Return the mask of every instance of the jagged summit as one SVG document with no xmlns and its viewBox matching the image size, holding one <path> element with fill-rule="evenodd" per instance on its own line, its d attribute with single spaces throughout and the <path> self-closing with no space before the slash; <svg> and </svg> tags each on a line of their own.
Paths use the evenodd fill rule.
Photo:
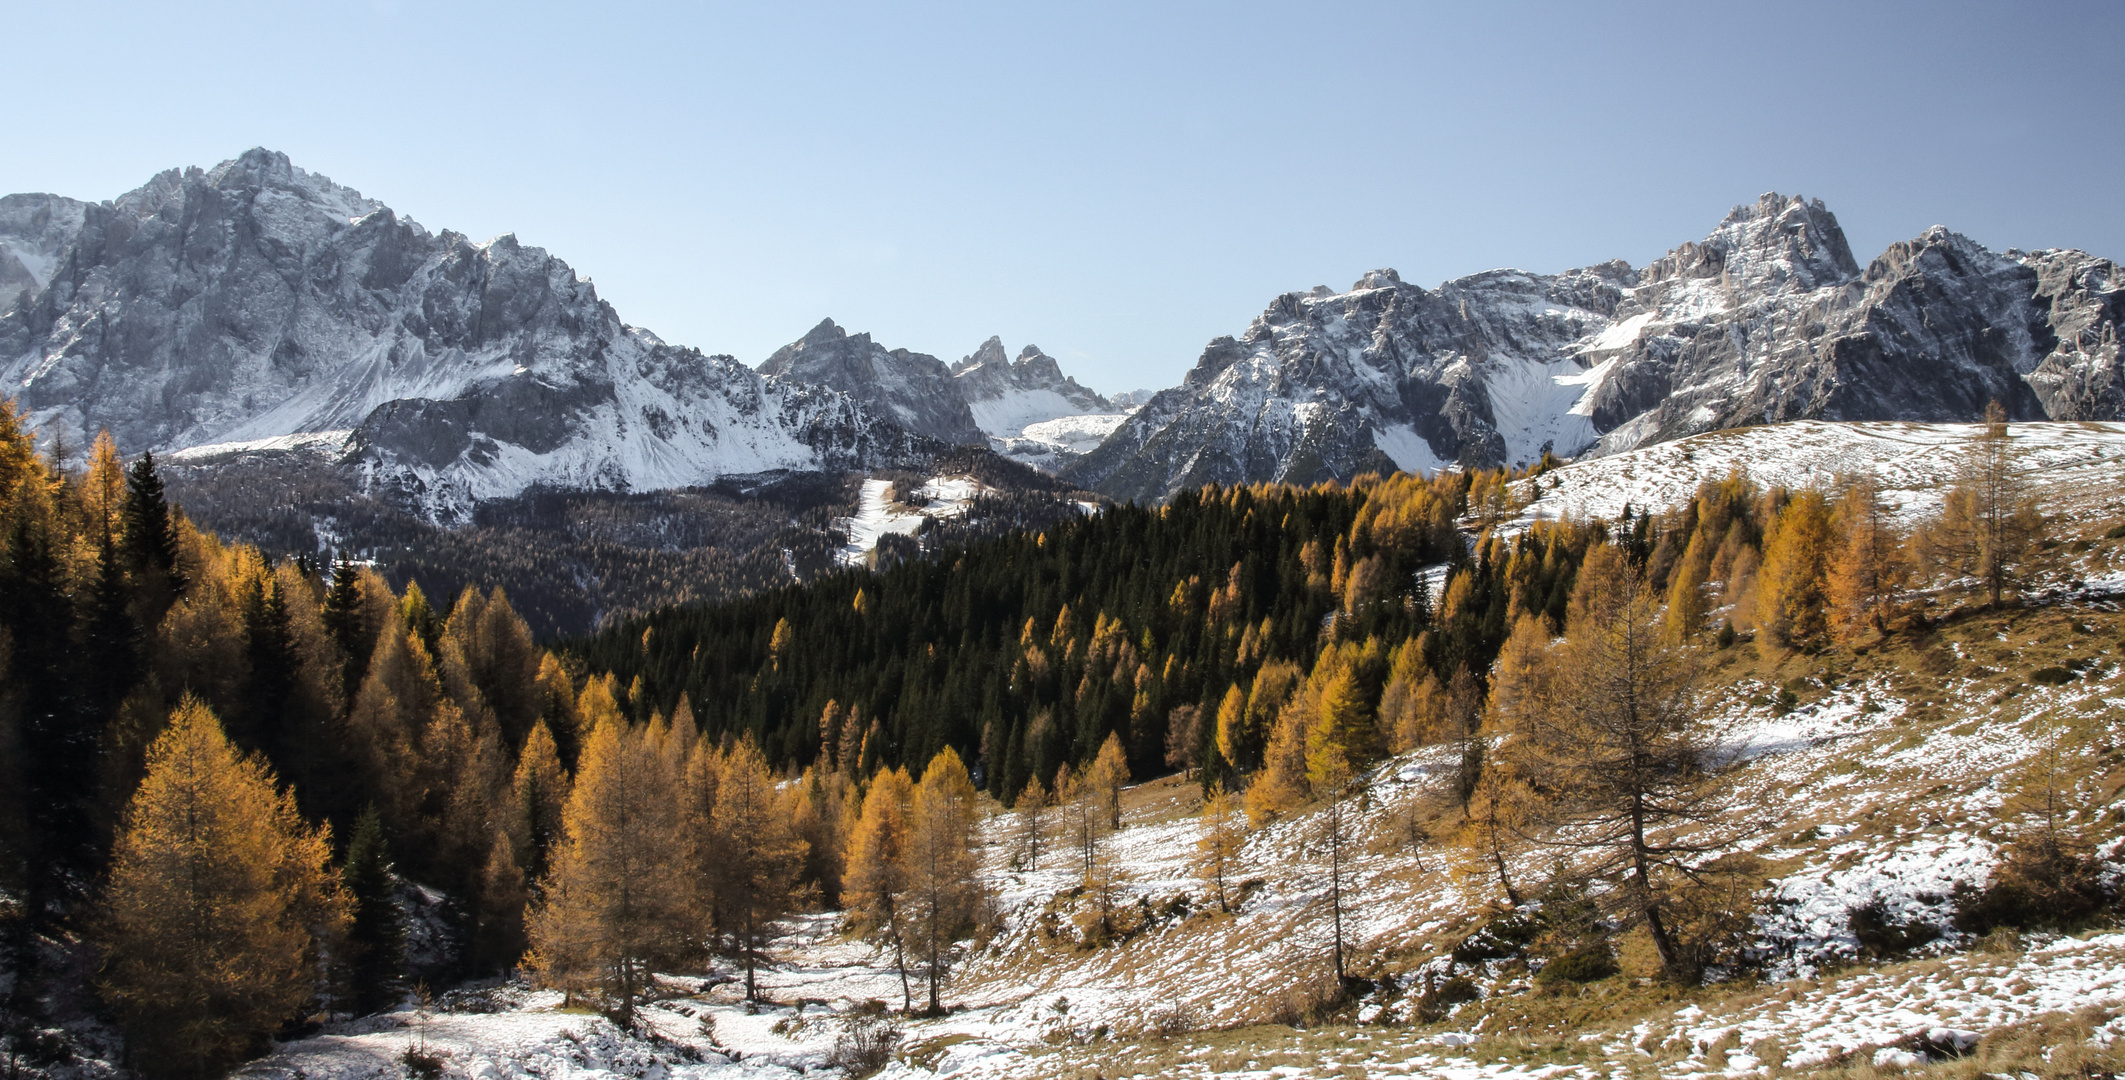
<svg viewBox="0 0 2125 1080">
<path fill-rule="evenodd" d="M 828 317 L 797 341 L 780 348 L 758 367 L 767 376 L 833 388 L 847 394 L 913 432 L 949 443 L 983 444 L 987 438 L 954 390 L 951 369 L 936 357 L 903 349 L 889 350 L 874 342 L 868 333 L 850 334 Z"/>
<path fill-rule="evenodd" d="M 1754 204 L 1735 207 L 1703 242 L 1685 243 L 1649 265 L 1641 276 L 1648 283 L 1695 278 L 1717 278 L 1723 286 L 1755 292 L 1801 291 L 1850 282 L 1861 274 L 1835 217 L 1820 200 L 1772 193 L 1763 194 Z"/>
<path fill-rule="evenodd" d="M 1820 200 L 1772 193 L 1734 209 L 1702 240 L 1680 245 L 1640 271 L 1619 261 L 1553 274 L 1490 270 L 1422 290 L 1384 269 L 1367 273 L 1345 294 L 1321 288 L 1279 295 L 1241 336 L 1213 339 L 1179 388 L 1156 396 L 1065 474 L 1116 498 L 1160 499 L 1206 482 L 1342 480 L 1371 469 L 1526 464 L 1549 452 L 1564 456 L 1615 452 L 1709 430 L 1793 419 L 1958 421 L 1975 419 L 1995 399 L 2019 420 L 2125 418 L 2125 376 L 2118 357 L 2119 293 L 2113 264 L 2076 251 L 1999 255 L 1942 228 L 1893 246 L 1861 271 L 1833 214 Z"/>
</svg>

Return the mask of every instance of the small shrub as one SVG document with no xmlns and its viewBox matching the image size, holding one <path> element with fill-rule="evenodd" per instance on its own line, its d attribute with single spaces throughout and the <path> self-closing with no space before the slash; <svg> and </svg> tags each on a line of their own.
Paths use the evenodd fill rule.
<svg viewBox="0 0 2125 1080">
<path fill-rule="evenodd" d="M 2106 539 L 2125 539 L 2125 524 L 2121 524 L 2112 527 L 2103 534 Z"/>
<path fill-rule="evenodd" d="M 2101 862 L 2055 831 L 2037 831 L 2011 843 L 1987 886 L 1980 890 L 1965 883 L 1956 888 L 1954 926 L 1966 932 L 1982 936 L 2000 928 L 2069 930 L 2088 925 L 2115 901 L 2103 880 Z"/>
<path fill-rule="evenodd" d="M 1547 983 L 1568 982 L 1582 984 L 1594 982 L 1615 975 L 1619 970 L 1611 950 L 1606 942 L 1595 942 L 1563 954 L 1549 961 L 1537 976 L 1537 981 Z"/>
<path fill-rule="evenodd" d="M 1900 955 L 1938 939 L 1942 933 L 1941 928 L 1921 921 L 1901 922 L 1890 916 L 1884 901 L 1878 897 L 1848 912 L 1848 927 L 1859 944 L 1864 955 L 1878 959 Z"/>
<path fill-rule="evenodd" d="M 407 1076 L 419 1080 L 438 1080 L 443 1074 L 446 1060 L 443 1054 L 430 1052 L 409 1045 L 401 1054 L 400 1059 Z"/>
<path fill-rule="evenodd" d="M 2074 679 L 2074 674 L 2062 666 L 2048 666 L 2034 670 L 2030 676 L 2030 680 L 2041 685 L 2059 686 Z"/>
<path fill-rule="evenodd" d="M 843 1021 L 843 1027 L 828 1058 L 828 1065 L 841 1068 L 854 1080 L 869 1076 L 883 1069 L 891 1060 L 903 1037 L 903 1032 L 889 1021 L 883 1001 L 872 999 L 847 1014 Z"/>
<path fill-rule="evenodd" d="M 1416 1010 L 1419 1017 L 1429 1022 L 1437 1022 L 1446 1019 L 1455 1005 L 1481 1000 L 1481 991 L 1472 980 L 1461 976 L 1454 976 L 1426 990 L 1418 999 Z"/>
<path fill-rule="evenodd" d="M 1542 933 L 1543 925 L 1535 919 L 1521 914 L 1508 914 L 1494 917 L 1454 947 L 1452 957 L 1456 963 L 1471 964 L 1489 960 L 1506 959 L 1520 956 Z"/>
<path fill-rule="evenodd" d="M 1151 1030 L 1163 1037 L 1169 1038 L 1196 1030 L 1200 1022 L 1194 1011 L 1184 1002 L 1177 1000 L 1170 1005 L 1154 1011 L 1150 1019 Z"/>
</svg>

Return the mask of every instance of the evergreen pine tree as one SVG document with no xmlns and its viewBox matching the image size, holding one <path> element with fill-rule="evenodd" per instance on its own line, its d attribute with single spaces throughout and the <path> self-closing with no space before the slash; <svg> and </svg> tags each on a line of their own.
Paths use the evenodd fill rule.
<svg viewBox="0 0 2125 1080">
<path fill-rule="evenodd" d="M 287 774 L 298 736 L 288 715 L 296 686 L 300 661 L 296 651 L 288 609 L 276 580 L 267 572 L 250 581 L 246 589 L 242 614 L 248 664 L 237 710 L 240 724 L 232 725 L 232 739 L 245 750 L 264 754 Z M 305 785 L 310 778 L 295 771 L 291 778 Z"/>
<path fill-rule="evenodd" d="M 341 691 L 347 703 L 351 704 L 363 680 L 375 643 L 367 630 L 363 613 L 363 599 L 358 568 L 343 555 L 335 564 L 323 607 L 323 622 L 329 636 L 339 650 L 341 659 Z"/>
<path fill-rule="evenodd" d="M 135 574 L 143 605 L 141 623 L 152 626 L 159 623 L 171 600 L 185 593 L 188 584 L 185 573 L 179 568 L 177 535 L 163 485 L 151 453 L 145 453 L 126 474 L 127 492 L 123 515 L 123 547 L 129 569 Z"/>
<path fill-rule="evenodd" d="M 340 981 L 348 1010 L 361 1016 L 393 1008 L 403 996 L 406 937 L 403 916 L 394 898 L 394 875 L 380 817 L 373 804 L 364 810 L 354 825 L 341 876 L 351 906 L 346 938 L 339 951 Z"/>
<path fill-rule="evenodd" d="M 46 485 L 32 480 L 13 506 L 0 568 L 0 623 L 12 654 L 5 659 L 7 678 L 0 695 L 18 718 L 27 834 L 21 851 L 26 861 L 24 906 L 30 923 L 41 926 L 58 915 L 63 901 L 81 894 L 100 857 L 89 805 L 94 797 L 102 732 L 98 719 L 85 715 L 79 659 L 73 648 L 75 616 L 59 551 L 58 521 Z"/>
<path fill-rule="evenodd" d="M 555 742 L 543 720 L 535 724 L 520 753 L 511 784 L 511 815 L 506 829 L 516 842 L 515 858 L 531 888 L 535 890 L 547 872 L 551 848 L 562 833 L 562 816 L 570 791 L 570 779 L 561 764 Z"/>
</svg>

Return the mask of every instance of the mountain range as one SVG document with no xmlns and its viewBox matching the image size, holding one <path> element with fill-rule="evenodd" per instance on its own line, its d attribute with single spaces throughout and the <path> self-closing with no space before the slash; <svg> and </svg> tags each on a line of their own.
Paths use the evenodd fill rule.
<svg viewBox="0 0 2125 1080">
<path fill-rule="evenodd" d="M 1204 483 L 1346 479 L 1369 470 L 1528 464 L 1549 452 L 1561 457 L 1615 453 L 1704 431 L 1798 419 L 1951 421 L 1975 419 L 1995 399 L 2016 419 L 2109 420 L 2125 417 L 2125 383 L 2118 348 L 2125 284 L 2114 262 L 2074 250 L 1996 253 L 1940 226 L 1892 247 L 1861 269 L 1832 213 L 1819 201 L 1771 194 L 1733 210 L 1703 242 L 1686 243 L 1641 270 L 1619 261 L 1548 275 L 1496 269 L 1426 289 L 1404 283 L 1392 269 L 1369 272 L 1344 293 L 1323 287 L 1281 295 L 1240 336 L 1213 340 L 1179 387 L 1163 392 L 1135 412 L 1097 449 L 1064 467 L 1065 476 L 1116 498 L 1158 499 Z"/>
<path fill-rule="evenodd" d="M 1383 268 L 1338 293 L 1325 287 L 1278 296 L 1241 336 L 1214 339 L 1178 388 L 1106 398 L 1080 385 L 1035 345 L 1015 358 L 993 337 L 955 365 L 824 321 L 753 369 L 730 357 L 673 345 L 625 322 L 563 261 L 507 235 L 482 243 L 404 219 L 382 204 L 261 149 L 209 169 L 172 170 L 107 203 L 21 194 L 0 199 L 0 379 L 34 425 L 111 431 L 123 447 L 178 451 L 195 463 L 246 451 L 311 446 L 434 522 L 468 521 L 480 504 L 537 489 L 649 492 L 762 474 L 865 471 L 916 462 L 958 443 L 983 446 L 1118 499 L 1159 500 L 1200 483 L 1346 479 L 1368 470 L 1519 465 L 1541 458 L 1610 454 L 1709 430 L 1795 419 L 1967 421 L 1998 399 L 2015 419 L 2121 419 L 2125 406 L 2118 342 L 2125 284 L 2113 262 L 2074 250 L 1996 253 L 1938 226 L 1859 265 L 1832 213 L 1819 201 L 1773 194 L 1737 208 L 1708 235 L 1638 269 L 1618 261 L 1551 274 L 1496 269 L 1422 289 Z"/>
</svg>

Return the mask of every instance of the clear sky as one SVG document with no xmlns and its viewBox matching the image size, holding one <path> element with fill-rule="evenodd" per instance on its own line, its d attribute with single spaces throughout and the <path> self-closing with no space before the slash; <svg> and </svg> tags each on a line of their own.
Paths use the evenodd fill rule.
<svg viewBox="0 0 2125 1080">
<path fill-rule="evenodd" d="M 1619 257 L 1638 265 L 1709 231 L 1728 208 L 1770 190 L 1825 198 L 1862 260 L 1939 222 L 1995 248 L 2074 246 L 2125 259 L 2125 120 L 2118 103 L 2125 3 L 1591 3 L 833 4 L 84 3 L 0 1 L 10 107 L 0 146 L 0 189 L 108 199 L 175 165 L 210 165 L 262 144 L 439 230 L 517 235 L 570 261 L 631 324 L 753 364 L 827 315 L 882 342 L 957 360 L 990 334 L 1041 345 L 1088 385 L 1107 391 L 1173 385 L 1214 335 L 1238 333 L 1278 292 L 1352 281 L 1382 265 L 1421 285 L 1501 265 L 1548 272 Z"/>
</svg>

